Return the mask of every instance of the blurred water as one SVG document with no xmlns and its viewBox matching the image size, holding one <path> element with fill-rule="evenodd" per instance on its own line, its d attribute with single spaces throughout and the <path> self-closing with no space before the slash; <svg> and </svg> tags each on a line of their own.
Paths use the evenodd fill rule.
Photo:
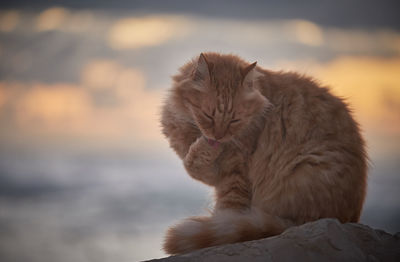
<svg viewBox="0 0 400 262">
<path fill-rule="evenodd" d="M 91 155 L 39 152 L 15 155 L 3 154 L 0 163 L 1 184 L 0 189 L 0 248 L 3 261 L 25 260 L 30 261 L 108 261 L 112 260 L 129 261 L 161 256 L 160 245 L 164 231 L 176 218 L 200 213 L 206 206 L 206 189 L 190 182 L 175 159 L 143 159 L 139 156 L 127 155 Z"/>
<path fill-rule="evenodd" d="M 107 155 L 47 152 L 36 152 L 12 154 L 3 152 L 0 164 L 1 183 L 0 188 L 0 248 L 3 261 L 25 260 L 30 261 L 133 261 L 165 256 L 160 249 L 164 232 L 169 225 L 186 216 L 206 213 L 206 209 L 211 206 L 212 193 L 204 186 L 189 179 L 176 158 L 168 157 L 152 159 L 139 156 L 131 153 Z M 392 233 L 400 229 L 399 194 L 398 190 L 399 178 L 395 170 L 399 168 L 398 161 L 389 161 L 373 167 L 370 176 L 369 192 L 361 222 L 376 228 L 380 228 Z"/>
</svg>

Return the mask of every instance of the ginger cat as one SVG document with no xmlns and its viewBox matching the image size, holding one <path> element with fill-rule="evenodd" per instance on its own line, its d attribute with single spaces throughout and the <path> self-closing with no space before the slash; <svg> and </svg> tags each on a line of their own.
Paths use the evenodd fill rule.
<svg viewBox="0 0 400 262">
<path fill-rule="evenodd" d="M 161 120 L 163 131 L 171 146 L 182 160 L 185 168 L 191 177 L 215 188 L 215 207 L 210 216 L 188 218 L 168 230 L 163 249 L 170 254 L 177 254 L 211 246 L 257 239 L 279 234 L 289 227 L 324 218 L 336 218 L 343 222 L 358 222 L 366 192 L 367 160 L 363 141 L 357 124 L 352 117 L 345 102 L 311 79 L 294 73 L 273 72 L 248 63 L 236 56 L 213 53 L 205 53 L 185 65 L 173 79 L 173 86 L 163 108 Z"/>
</svg>

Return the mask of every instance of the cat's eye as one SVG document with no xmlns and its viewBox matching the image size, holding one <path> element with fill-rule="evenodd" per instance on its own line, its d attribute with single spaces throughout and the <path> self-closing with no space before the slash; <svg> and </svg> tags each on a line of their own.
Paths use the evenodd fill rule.
<svg viewBox="0 0 400 262">
<path fill-rule="evenodd" d="M 232 119 L 230 122 L 230 124 L 238 123 L 240 120 L 241 119 Z"/>
</svg>

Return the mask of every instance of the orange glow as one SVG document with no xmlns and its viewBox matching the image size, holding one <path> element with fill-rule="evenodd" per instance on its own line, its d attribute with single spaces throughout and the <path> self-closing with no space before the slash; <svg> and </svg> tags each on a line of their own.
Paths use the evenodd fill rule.
<svg viewBox="0 0 400 262">
<path fill-rule="evenodd" d="M 400 54 L 400 34 L 395 31 L 384 30 L 370 31 L 354 30 L 332 29 L 324 29 L 325 44 L 331 49 L 340 52 L 351 52 L 355 50 L 360 53 L 364 53 L 372 52 L 378 50 L 383 50 L 388 53 L 393 52 L 396 54 Z"/>
<path fill-rule="evenodd" d="M 47 9 L 40 14 L 37 19 L 36 23 L 36 27 L 38 31 L 45 31 L 58 29 L 59 27 L 63 26 L 63 23 L 67 20 L 69 15 L 69 11 L 67 9 L 60 7 L 53 7 L 48 9 Z"/>
<path fill-rule="evenodd" d="M 327 65 L 321 67 L 316 70 L 316 74 L 320 76 L 323 81 L 332 85 L 334 92 L 349 99 L 355 111 L 361 118 L 364 123 L 370 125 L 390 133 L 400 133 L 400 59 L 368 58 L 361 58 L 343 57 Z"/>
<path fill-rule="evenodd" d="M 18 24 L 20 19 L 20 15 L 19 12 L 13 10 L 3 13 L 0 17 L 0 31 L 3 32 L 10 32 L 14 30 Z"/>
<path fill-rule="evenodd" d="M 93 140 L 101 139 L 103 144 L 107 141 L 119 142 L 133 141 L 137 144 L 151 142 L 160 143 L 162 139 L 159 129 L 158 118 L 158 111 L 161 106 L 161 90 L 150 90 L 144 87 L 146 83 L 144 74 L 137 69 L 124 67 L 112 61 L 106 60 L 93 61 L 86 66 L 82 74 L 82 83 L 77 85 L 68 84 L 18 83 L 0 82 L 0 109 L 6 104 L 16 112 L 13 116 L 16 127 L 15 133 L 23 136 L 35 134 L 40 135 L 62 137 L 89 137 Z M 115 103 L 107 106 L 96 105 L 96 95 L 100 91 L 106 91 L 106 95 L 115 98 Z"/>
<path fill-rule="evenodd" d="M 133 93 L 138 90 L 141 90 L 145 88 L 145 78 L 142 72 L 136 69 L 131 68 L 127 69 L 115 62 L 110 60 L 96 60 L 91 62 L 85 66 L 82 72 L 82 84 L 87 87 L 95 89 L 115 89 L 117 93 L 121 96 L 131 95 Z"/>
<path fill-rule="evenodd" d="M 309 21 L 303 20 L 295 20 L 288 22 L 286 25 L 286 30 L 294 36 L 296 41 L 303 44 L 313 46 L 318 46 L 322 44 L 323 42 L 323 33 L 321 28 L 317 25 Z"/>
<path fill-rule="evenodd" d="M 109 35 L 109 42 L 111 47 L 115 49 L 125 49 L 136 48 L 159 45 L 164 43 L 173 37 L 175 37 L 184 34 L 186 30 L 185 23 L 182 18 L 171 16 L 148 16 L 150 17 L 134 18 L 128 18 L 122 19 L 116 22 L 111 29 Z"/>
<path fill-rule="evenodd" d="M 313 61 L 293 62 L 284 62 L 280 64 L 279 68 L 289 68 L 313 76 L 325 85 L 328 85 L 334 93 L 344 98 L 348 101 L 356 116 L 364 127 L 388 134 L 400 134 L 400 58 L 384 58 L 362 57 L 341 57 L 331 62 L 320 64 Z"/>
<path fill-rule="evenodd" d="M 6 91 L 2 89 L 1 90 L 1 85 L 0 87 L 0 110 L 1 110 L 5 103 L 7 98 L 6 95 Z"/>
<path fill-rule="evenodd" d="M 159 111 L 162 99 L 162 92 L 158 90 L 150 90 L 145 87 L 146 83 L 145 75 L 139 70 L 134 68 L 126 68 L 111 60 L 95 60 L 88 64 L 82 72 L 82 83 L 77 85 L 61 84 L 37 84 L 21 83 L 17 84 L 1 83 L 0 88 L 0 110 L 6 104 L 15 107 L 15 117 L 21 132 L 26 133 L 33 131 L 57 135 L 92 136 L 93 138 L 122 139 L 130 138 L 139 141 L 151 141 L 159 143 L 162 139 L 158 125 Z M 357 118 L 365 129 L 378 131 L 378 133 L 395 135 L 400 133 L 400 59 L 367 58 L 353 57 L 343 57 L 329 63 L 321 64 L 308 62 L 307 73 L 314 76 L 324 84 L 331 86 L 334 93 L 347 99 L 354 111 Z M 106 89 L 108 95 L 115 97 L 117 103 L 110 106 L 96 106 L 95 100 L 95 93 Z M 301 73 L 302 63 L 293 64 L 282 67 L 297 67 Z"/>
<path fill-rule="evenodd" d="M 17 121 L 22 128 L 36 127 L 40 127 L 46 130 L 72 130 L 81 124 L 81 120 L 86 118 L 90 112 L 89 99 L 82 89 L 75 86 L 60 84 L 50 86 L 39 84 L 34 84 L 31 89 L 25 92 L 22 98 L 18 101 L 16 106 L 17 112 Z"/>
</svg>

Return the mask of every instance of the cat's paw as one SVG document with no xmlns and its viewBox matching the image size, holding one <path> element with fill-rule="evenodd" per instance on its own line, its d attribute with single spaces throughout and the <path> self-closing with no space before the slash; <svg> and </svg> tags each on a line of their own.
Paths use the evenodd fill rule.
<svg viewBox="0 0 400 262">
<path fill-rule="evenodd" d="M 205 158 L 214 159 L 223 151 L 223 143 L 222 145 L 219 141 L 212 140 L 204 136 L 202 136 L 197 139 L 191 146 L 191 151 L 195 154 L 197 155 L 208 156 Z"/>
</svg>

